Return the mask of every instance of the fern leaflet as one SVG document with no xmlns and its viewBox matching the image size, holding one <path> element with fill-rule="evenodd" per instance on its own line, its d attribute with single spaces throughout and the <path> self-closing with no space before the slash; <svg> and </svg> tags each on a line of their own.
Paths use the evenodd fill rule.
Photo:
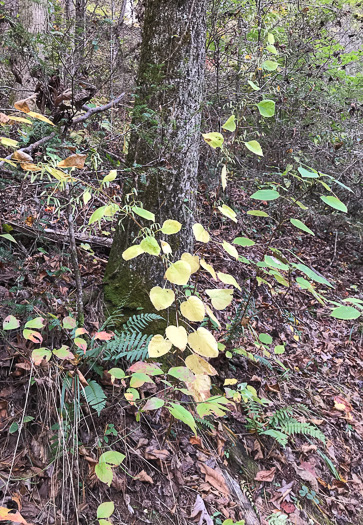
<svg viewBox="0 0 363 525">
<path fill-rule="evenodd" d="M 101 411 L 105 407 L 106 403 L 106 396 L 101 386 L 94 380 L 90 380 L 88 384 L 82 392 L 89 406 L 95 410 L 99 416 Z"/>
</svg>

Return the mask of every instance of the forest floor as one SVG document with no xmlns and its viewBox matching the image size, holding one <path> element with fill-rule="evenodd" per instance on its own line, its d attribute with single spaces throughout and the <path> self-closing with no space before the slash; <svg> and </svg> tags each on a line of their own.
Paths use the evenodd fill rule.
<svg viewBox="0 0 363 525">
<path fill-rule="evenodd" d="M 98 378 L 107 394 L 107 405 L 99 417 L 85 407 L 79 415 L 76 446 L 56 458 L 51 455 L 55 404 L 61 395 L 59 375 L 62 371 L 47 366 L 33 371 L 30 358 L 33 343 L 11 335 L 0 343 L 0 492 L 5 506 L 19 511 L 27 523 L 96 523 L 96 508 L 103 501 L 112 499 L 117 507 L 112 522 L 123 524 L 161 523 L 220 525 L 226 519 L 246 519 L 246 525 L 272 523 L 363 525 L 363 361 L 362 334 L 357 321 L 339 321 L 329 316 L 329 311 L 303 291 L 287 292 L 285 287 L 272 289 L 263 284 L 256 289 L 251 306 L 235 331 L 233 346 L 262 359 L 235 355 L 229 359 L 222 353 L 214 365 L 220 373 L 214 380 L 218 388 L 229 378 L 253 385 L 259 396 L 271 402 L 254 416 L 263 425 L 279 409 L 291 410 L 297 422 L 310 423 L 325 435 L 325 444 L 310 435 L 295 434 L 283 448 L 272 438 L 246 428 L 248 414 L 239 407 L 221 418 L 198 423 L 198 438 L 180 422 L 172 424 L 164 410 L 142 416 L 140 424 L 135 420 L 135 410 L 106 376 Z M 70 261 L 65 215 L 56 216 L 52 208 L 41 205 L 41 184 L 25 184 L 12 191 L 14 181 L 3 179 L 1 222 L 14 226 L 12 232 L 18 243 L 9 249 L 7 241 L 1 241 L 0 284 L 1 318 L 11 314 L 25 320 L 36 315 L 62 317 L 75 310 L 75 283 Z M 336 297 L 360 296 L 358 288 L 362 275 L 358 266 L 359 244 L 351 235 L 336 236 L 327 232 L 315 237 L 301 235 L 291 228 L 284 231 L 278 247 L 295 253 L 334 284 Z M 86 326 L 91 332 L 101 326 L 105 316 L 102 305 L 102 278 L 107 260 L 109 236 L 97 231 L 103 242 L 85 232 L 83 240 L 93 251 L 87 251 L 80 246 L 80 267 L 85 294 Z M 208 261 L 221 271 L 232 273 L 243 288 L 236 293 L 237 305 L 243 302 L 251 277 L 250 267 L 232 261 L 217 244 L 208 253 Z M 94 468 L 100 446 L 119 450 L 127 455 L 122 468 L 117 469 L 110 489 L 96 479 Z M 233 229 L 230 222 L 213 217 L 211 226 L 217 239 L 231 241 L 239 234 L 253 234 L 253 227 L 242 212 L 241 222 Z M 276 359 L 264 359 L 261 347 L 256 346 L 256 333 L 269 333 L 277 345 L 285 344 L 285 352 Z M 260 517 L 246 517 L 239 490 L 234 490 L 229 479 L 246 482 L 241 493 L 253 502 Z M 210 200 L 201 191 L 200 213 L 206 217 L 211 214 Z M 230 196 L 235 208 L 248 209 L 242 191 Z M 233 323 L 235 312 L 228 308 L 218 317 L 222 325 Z M 76 220 L 80 232 L 88 220 L 88 208 L 79 211 Z M 247 253 L 253 260 L 263 249 L 258 241 Z M 222 344 L 228 339 L 228 330 L 222 329 L 214 334 Z M 201 293 L 214 282 L 203 276 L 200 280 Z M 15 428 L 24 413 L 28 420 L 20 434 Z M 163 388 L 162 383 L 156 383 L 143 394 Z M 277 520 L 278 510 L 288 516 L 290 521 Z M 93 376 L 87 367 L 81 369 L 88 379 Z M 48 344 L 53 344 L 50 332 Z"/>
</svg>

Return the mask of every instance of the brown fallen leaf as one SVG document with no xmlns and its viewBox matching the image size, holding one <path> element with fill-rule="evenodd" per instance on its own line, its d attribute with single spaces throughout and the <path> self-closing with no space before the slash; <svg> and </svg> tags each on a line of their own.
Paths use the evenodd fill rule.
<svg viewBox="0 0 363 525">
<path fill-rule="evenodd" d="M 259 459 L 263 459 L 263 454 L 262 450 L 261 445 L 258 440 L 255 440 L 254 445 L 254 451 L 256 451 L 256 454 L 254 458 L 255 460 Z"/>
<path fill-rule="evenodd" d="M 202 442 L 200 437 L 198 436 L 192 436 L 189 440 L 189 442 L 193 445 L 195 445 L 202 446 Z"/>
<path fill-rule="evenodd" d="M 205 474 L 205 481 L 221 492 L 223 494 L 229 494 L 229 490 L 227 486 L 224 478 L 222 474 L 203 463 L 198 462 L 201 472 Z"/>
<path fill-rule="evenodd" d="M 198 493 L 190 518 L 196 518 L 200 513 L 199 521 L 199 525 L 202 525 L 205 520 L 206 525 L 213 525 L 213 521 L 206 509 L 205 504 L 203 500 L 199 494 Z"/>
<path fill-rule="evenodd" d="M 152 484 L 153 484 L 153 479 L 143 470 L 133 478 L 136 480 L 140 480 L 138 481 L 146 482 Z"/>
<path fill-rule="evenodd" d="M 74 167 L 79 169 L 83 169 L 87 155 L 75 154 L 74 154 L 61 161 L 57 164 L 57 167 L 63 168 Z"/>
<path fill-rule="evenodd" d="M 157 459 L 164 460 L 168 459 L 170 455 L 169 451 L 165 450 L 166 449 L 161 450 L 153 449 L 153 447 L 147 447 L 145 451 L 145 459 Z"/>
<path fill-rule="evenodd" d="M 272 469 L 265 471 L 259 471 L 256 475 L 254 479 L 257 481 L 266 482 L 272 482 L 275 476 L 276 468 L 277 467 L 273 467 Z"/>
</svg>

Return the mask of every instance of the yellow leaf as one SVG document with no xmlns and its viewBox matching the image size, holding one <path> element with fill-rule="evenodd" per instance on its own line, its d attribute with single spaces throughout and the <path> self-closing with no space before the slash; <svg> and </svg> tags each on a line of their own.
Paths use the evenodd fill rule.
<svg viewBox="0 0 363 525">
<path fill-rule="evenodd" d="M 87 155 L 75 154 L 74 154 L 61 161 L 57 164 L 57 167 L 64 168 L 69 168 L 74 167 L 79 169 L 83 169 Z"/>
<path fill-rule="evenodd" d="M 55 126 L 48 118 L 38 113 L 31 111 L 30 110 L 27 114 L 32 117 L 47 123 L 53 126 Z"/>
<path fill-rule="evenodd" d="M 209 234 L 204 228 L 201 224 L 197 223 L 193 225 L 193 232 L 195 237 L 197 241 L 205 243 L 208 243 L 210 239 L 210 235 Z"/>
<path fill-rule="evenodd" d="M 41 171 L 42 169 L 43 168 L 39 167 L 33 163 L 22 162 L 21 164 L 21 168 L 26 171 L 31 171 L 35 172 L 37 171 Z"/>
<path fill-rule="evenodd" d="M 208 133 L 202 135 L 205 141 L 208 144 L 214 149 L 215 149 L 222 146 L 224 141 L 224 138 L 222 134 L 217 132 L 212 132 Z"/>
<path fill-rule="evenodd" d="M 172 253 L 172 249 L 170 245 L 166 241 L 162 241 L 162 239 L 160 242 L 162 250 L 165 255 L 171 254 Z"/>
<path fill-rule="evenodd" d="M 165 340 L 163 336 L 161 335 L 155 335 L 151 340 L 148 346 L 149 357 L 154 358 L 156 358 L 166 354 L 171 350 L 172 344 L 170 341 Z"/>
<path fill-rule="evenodd" d="M 207 361 L 198 355 L 196 354 L 191 354 L 185 359 L 185 363 L 188 368 L 196 375 L 202 374 L 206 374 L 211 376 L 218 375 L 218 373 L 214 367 Z"/>
<path fill-rule="evenodd" d="M 144 253 L 144 250 L 139 246 L 141 245 L 135 245 L 126 249 L 122 254 L 122 258 L 126 261 L 130 260 Z"/>
<path fill-rule="evenodd" d="M 69 175 L 66 173 L 62 171 L 57 169 L 50 166 L 46 166 L 46 170 L 55 178 L 60 181 L 64 181 L 68 179 L 69 181 Z"/>
<path fill-rule="evenodd" d="M 209 296 L 211 298 L 213 307 L 218 310 L 222 310 L 231 304 L 233 297 L 233 289 L 210 289 L 205 291 Z"/>
<path fill-rule="evenodd" d="M 162 233 L 166 234 L 167 235 L 175 234 L 179 232 L 182 226 L 183 225 L 179 222 L 174 220 L 165 220 L 161 229 Z"/>
<path fill-rule="evenodd" d="M 200 322 L 204 319 L 205 313 L 205 307 L 202 301 L 198 297 L 194 296 L 190 296 L 185 302 L 181 303 L 180 308 L 182 315 L 190 321 L 195 322 Z"/>
<path fill-rule="evenodd" d="M 220 323 L 212 311 L 209 307 L 210 306 L 206 305 L 206 311 L 211 320 L 220 328 L 221 328 L 221 324 Z"/>
<path fill-rule="evenodd" d="M 201 374 L 196 376 L 193 382 L 187 382 L 186 384 L 188 389 L 192 394 L 193 397 L 196 402 L 203 402 L 207 400 L 210 396 L 211 380 L 208 375 Z"/>
<path fill-rule="evenodd" d="M 196 255 L 194 256 L 189 253 L 186 252 L 182 254 L 181 259 L 182 260 L 190 264 L 191 268 L 192 274 L 197 272 L 199 270 L 200 266 L 199 261 L 199 257 Z"/>
<path fill-rule="evenodd" d="M 232 245 L 229 243 L 225 241 L 224 240 L 222 245 L 224 249 L 226 252 L 237 260 L 238 260 L 239 256 L 237 249 Z"/>
<path fill-rule="evenodd" d="M 225 190 L 227 185 L 227 169 L 225 164 L 222 168 L 221 177 L 221 179 L 222 189 Z"/>
<path fill-rule="evenodd" d="M 167 270 L 164 277 L 172 283 L 179 285 L 186 285 L 191 275 L 191 269 L 190 264 L 184 261 L 180 260 L 170 265 L 170 266 Z"/>
<path fill-rule="evenodd" d="M 229 378 L 231 379 L 225 379 L 224 384 L 224 386 L 233 385 L 237 384 L 238 382 L 238 380 L 233 378 Z"/>
<path fill-rule="evenodd" d="M 200 264 L 202 267 L 204 269 L 209 272 L 212 277 L 216 280 L 217 280 L 216 272 L 215 271 L 212 265 L 208 264 L 204 259 L 201 259 Z"/>
<path fill-rule="evenodd" d="M 188 343 L 190 346 L 196 353 L 205 357 L 209 357 L 213 358 L 218 356 L 218 346 L 217 342 L 212 334 L 208 330 L 201 326 L 198 330 L 188 335 Z"/>
<path fill-rule="evenodd" d="M 19 122 L 24 123 L 29 125 L 33 125 L 33 124 L 30 120 L 20 117 L 18 117 L 10 115 L 9 117 L 10 123 L 15 122 Z"/>
<path fill-rule="evenodd" d="M 17 147 L 19 143 L 18 142 L 18 141 L 5 137 L 0 137 L 0 143 L 4 145 L 4 146 Z"/>
<path fill-rule="evenodd" d="M 241 288 L 239 284 L 237 283 L 235 279 L 232 275 L 220 272 L 217 273 L 218 277 L 224 284 L 231 285 L 241 290 Z"/>
<path fill-rule="evenodd" d="M 218 206 L 219 211 L 224 215 L 236 223 L 237 223 L 236 214 L 231 208 L 224 204 L 223 205 L 222 207 Z"/>
<path fill-rule="evenodd" d="M 172 325 L 171 325 L 166 328 L 166 335 L 169 341 L 176 347 L 181 350 L 185 349 L 187 345 L 187 333 L 184 327 L 182 326 L 177 327 Z"/>
<path fill-rule="evenodd" d="M 150 299 L 155 309 L 159 311 L 167 308 L 172 305 L 175 299 L 175 295 L 173 290 L 169 289 L 164 289 L 158 286 L 155 286 L 150 291 Z"/>
</svg>

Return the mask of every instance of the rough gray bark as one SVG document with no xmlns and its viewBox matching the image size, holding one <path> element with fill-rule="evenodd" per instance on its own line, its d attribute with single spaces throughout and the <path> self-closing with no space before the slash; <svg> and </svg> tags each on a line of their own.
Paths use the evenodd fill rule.
<svg viewBox="0 0 363 525">
<path fill-rule="evenodd" d="M 204 79 L 206 23 L 206 0 L 147 0 L 146 4 L 133 124 L 127 161 L 130 166 L 139 165 L 133 171 L 138 175 L 136 185 L 144 208 L 155 213 L 157 222 L 162 224 L 165 219 L 179 220 L 183 225 L 182 233 L 169 239 L 176 253 L 192 250 L 193 238 L 191 231 L 196 201 L 201 116 L 200 112 Z M 125 303 L 131 310 L 141 306 L 150 311 L 147 292 L 151 287 L 163 282 L 164 269 L 150 256 L 143 256 L 125 264 L 121 257 L 123 250 L 131 245 L 138 232 L 131 221 L 117 228 L 105 277 L 105 297 L 115 306 Z"/>
</svg>

